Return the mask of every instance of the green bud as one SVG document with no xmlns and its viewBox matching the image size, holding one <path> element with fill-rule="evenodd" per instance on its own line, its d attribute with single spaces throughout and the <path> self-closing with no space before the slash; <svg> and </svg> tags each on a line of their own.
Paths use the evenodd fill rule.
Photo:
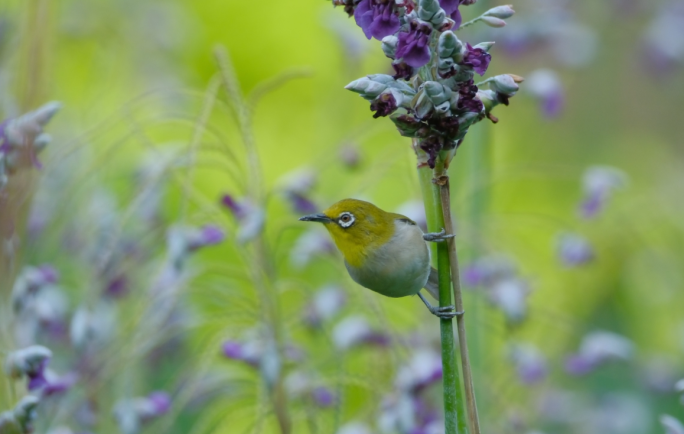
<svg viewBox="0 0 684 434">
<path fill-rule="evenodd" d="M 438 53 L 440 58 L 449 58 L 459 54 L 463 54 L 463 44 L 452 31 L 445 31 L 440 35 L 438 43 Z"/>
<path fill-rule="evenodd" d="M 382 39 L 382 49 L 386 57 L 393 59 L 395 58 L 396 47 L 398 42 L 398 38 L 394 35 L 390 35 Z"/>
<path fill-rule="evenodd" d="M 512 76 L 507 74 L 502 74 L 504 75 L 499 75 L 492 78 L 488 81 L 490 89 L 494 90 L 496 92 L 508 95 L 512 95 L 519 90 L 519 87 Z"/>
<path fill-rule="evenodd" d="M 424 21 L 431 21 L 436 13 L 442 10 L 439 4 L 439 0 L 419 0 L 418 5 L 418 9 L 417 14 L 420 19 Z"/>
<path fill-rule="evenodd" d="M 23 430 L 15 418 L 11 411 L 7 411 L 0 414 L 0 433 L 5 434 L 22 434 Z"/>
<path fill-rule="evenodd" d="M 449 101 L 451 99 L 453 92 L 452 90 L 435 81 L 429 81 L 424 84 L 424 88 L 425 92 L 435 106 L 437 106 Z"/>
<path fill-rule="evenodd" d="M 13 414 L 14 418 L 25 431 L 28 431 L 36 417 L 36 411 L 39 401 L 38 397 L 31 395 L 27 395 L 14 407 Z"/>
<path fill-rule="evenodd" d="M 450 101 L 447 100 L 442 103 L 438 105 L 435 105 L 435 112 L 442 116 L 448 116 L 450 113 L 451 106 Z"/>
<path fill-rule="evenodd" d="M 418 119 L 423 119 L 427 117 L 433 110 L 434 106 L 431 100 L 426 93 L 425 90 L 421 90 L 412 101 L 413 108 L 416 115 Z"/>
<path fill-rule="evenodd" d="M 498 28 L 504 27 L 507 23 L 503 20 L 495 17 L 487 16 L 483 16 L 479 19 L 482 21 L 486 24 L 491 27 Z"/>
<path fill-rule="evenodd" d="M 345 89 L 350 90 L 359 94 L 366 99 L 374 99 L 384 91 L 388 87 L 384 84 L 380 83 L 374 81 L 367 77 L 363 77 L 352 82 L 345 86 Z"/>
<path fill-rule="evenodd" d="M 51 137 L 50 135 L 46 133 L 42 133 L 35 138 L 33 145 L 36 152 L 37 153 L 38 153 L 45 149 L 45 148 L 51 141 Z"/>
<path fill-rule="evenodd" d="M 375 82 L 387 85 L 391 84 L 395 82 L 395 80 L 392 76 L 385 74 L 372 74 L 367 76 L 367 78 L 374 82 Z"/>
<path fill-rule="evenodd" d="M 501 5 L 503 6 L 498 6 L 491 9 L 484 13 L 483 15 L 497 18 L 501 19 L 505 19 L 509 18 L 513 16 L 515 12 L 512 7 L 512 5 Z"/>
</svg>

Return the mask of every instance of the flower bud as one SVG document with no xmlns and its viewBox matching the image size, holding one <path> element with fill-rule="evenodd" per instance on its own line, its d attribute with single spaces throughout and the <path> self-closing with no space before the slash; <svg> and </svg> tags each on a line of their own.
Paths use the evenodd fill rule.
<svg viewBox="0 0 684 434">
<path fill-rule="evenodd" d="M 369 99 L 373 99 L 380 95 L 387 87 L 386 85 L 373 81 L 367 77 L 363 77 L 352 82 L 345 86 L 345 89 L 358 93 L 364 98 Z"/>
<path fill-rule="evenodd" d="M 46 363 L 52 357 L 52 353 L 48 348 L 38 345 L 34 345 L 10 353 L 5 362 L 5 371 L 9 377 L 19 378 L 25 375 L 30 376 L 35 374 L 43 370 Z"/>
<path fill-rule="evenodd" d="M 441 105 L 445 102 L 449 102 L 454 92 L 450 89 L 437 82 L 429 81 L 424 84 L 424 88 L 425 92 L 435 106 Z"/>
<path fill-rule="evenodd" d="M 434 107 L 433 103 L 423 88 L 416 96 L 412 101 L 413 109 L 415 114 L 418 119 L 425 119 L 433 111 Z"/>
<path fill-rule="evenodd" d="M 382 39 L 382 49 L 386 57 L 393 59 L 395 58 L 396 47 L 398 42 L 397 36 L 391 35 Z"/>
<path fill-rule="evenodd" d="M 389 117 L 394 123 L 398 130 L 401 135 L 407 137 L 414 137 L 418 130 L 423 127 L 423 123 L 411 116 L 406 114 L 395 114 Z"/>
<path fill-rule="evenodd" d="M 487 16 L 483 16 L 483 17 L 479 19 L 489 26 L 495 28 L 500 28 L 505 26 L 506 22 L 503 20 L 495 17 Z"/>
<path fill-rule="evenodd" d="M 0 433 L 5 434 L 22 434 L 22 429 L 19 424 L 19 422 L 15 419 L 14 415 L 11 411 L 7 411 L 0 414 Z"/>
<path fill-rule="evenodd" d="M 507 95 L 512 95 L 519 90 L 519 87 L 512 76 L 507 74 L 503 74 L 494 77 L 490 79 L 489 84 L 490 88 L 496 92 L 501 93 Z"/>
<path fill-rule="evenodd" d="M 417 15 L 420 20 L 431 22 L 437 13 L 438 14 L 440 11 L 443 12 L 438 0 L 419 0 L 418 3 Z"/>
<path fill-rule="evenodd" d="M 515 12 L 512 7 L 512 5 L 503 5 L 492 8 L 483 14 L 484 16 L 493 17 L 501 19 L 505 19 L 509 18 L 513 16 Z"/>
<path fill-rule="evenodd" d="M 13 411 L 13 416 L 25 433 L 33 432 L 33 422 L 36 417 L 36 409 L 39 403 L 39 398 L 32 395 L 27 395 L 16 405 Z"/>
<path fill-rule="evenodd" d="M 441 34 L 438 43 L 438 53 L 440 58 L 452 58 L 456 63 L 460 63 L 463 59 L 464 48 L 463 44 L 452 31 L 446 31 Z"/>
</svg>

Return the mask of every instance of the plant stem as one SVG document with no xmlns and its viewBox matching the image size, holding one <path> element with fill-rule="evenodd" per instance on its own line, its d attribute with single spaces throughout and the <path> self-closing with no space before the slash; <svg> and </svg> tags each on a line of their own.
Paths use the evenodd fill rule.
<svg viewBox="0 0 684 434">
<path fill-rule="evenodd" d="M 465 324 L 465 314 L 457 316 L 457 325 L 465 390 L 466 405 L 470 430 L 471 434 L 480 434 L 480 429 L 471 368 L 468 351 Z M 445 169 L 437 167 L 435 171 L 435 182 L 439 187 L 439 192 L 442 215 L 446 232 L 450 234 L 454 233 L 451 214 L 449 178 Z M 447 251 L 451 270 L 455 306 L 457 311 L 464 312 L 460 283 L 460 277 L 457 254 L 455 246 L 455 238 L 449 238 L 442 248 Z M 440 274 L 440 299 L 441 295 L 441 272 Z"/>
<path fill-rule="evenodd" d="M 452 320 L 441 319 L 440 324 L 442 355 L 444 408 L 445 420 L 445 434 L 453 434 L 466 433 L 465 411 L 463 405 L 463 393 L 461 387 L 458 369 L 455 357 L 455 345 Z M 433 173 L 428 167 L 418 169 L 429 231 L 437 232 L 445 227 L 438 187 L 432 183 Z M 450 284 L 451 284 L 449 255 L 448 246 L 444 243 L 437 243 L 437 261 L 439 277 L 439 306 L 447 306 L 451 304 Z"/>
</svg>

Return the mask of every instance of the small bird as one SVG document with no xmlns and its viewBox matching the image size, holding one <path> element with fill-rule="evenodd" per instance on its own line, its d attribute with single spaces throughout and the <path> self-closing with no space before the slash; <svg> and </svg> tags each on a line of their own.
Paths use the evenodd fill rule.
<svg viewBox="0 0 684 434">
<path fill-rule="evenodd" d="M 440 318 L 449 319 L 459 314 L 453 306 L 433 307 L 420 292 L 424 287 L 433 297 L 438 300 L 438 272 L 430 265 L 430 251 L 426 241 L 440 242 L 454 236 L 445 233 L 444 229 L 438 233 L 424 233 L 416 223 L 407 217 L 399 214 L 387 212 L 366 201 L 351 199 L 344 199 L 331 206 L 322 213 L 308 215 L 300 218 L 299 221 L 310 221 L 323 223 L 344 257 L 346 267 L 352 279 L 360 285 L 386 296 L 395 298 L 413 295 L 418 295 L 432 313 Z"/>
</svg>

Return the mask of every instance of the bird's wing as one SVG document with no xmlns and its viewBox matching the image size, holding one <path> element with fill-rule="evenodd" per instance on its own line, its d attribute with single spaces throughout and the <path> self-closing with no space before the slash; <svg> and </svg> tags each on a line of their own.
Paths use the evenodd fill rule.
<svg viewBox="0 0 684 434">
<path fill-rule="evenodd" d="M 439 284 L 439 280 L 438 271 L 433 267 L 431 267 L 430 272 L 427 283 L 425 284 L 425 288 L 435 300 L 439 300 L 439 290 L 438 286 Z"/>
<path fill-rule="evenodd" d="M 391 216 L 396 220 L 401 221 L 410 225 L 416 225 L 416 223 L 414 221 L 407 217 L 403 215 L 395 213 L 390 213 Z"/>
</svg>

